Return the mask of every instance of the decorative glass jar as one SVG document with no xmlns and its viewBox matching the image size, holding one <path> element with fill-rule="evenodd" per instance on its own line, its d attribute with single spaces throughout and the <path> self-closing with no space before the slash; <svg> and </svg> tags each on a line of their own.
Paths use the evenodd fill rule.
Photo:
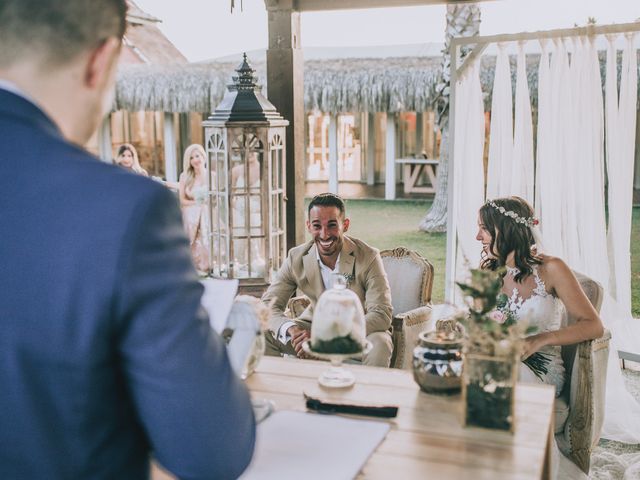
<svg viewBox="0 0 640 480">
<path fill-rule="evenodd" d="M 362 352 L 365 342 L 365 336 L 366 332 L 363 307 L 358 296 L 347 287 L 345 278 L 339 274 L 334 274 L 332 288 L 325 290 L 318 300 L 314 310 L 313 320 L 311 326 L 311 349 L 316 353 L 339 354 L 356 354 Z"/>
<path fill-rule="evenodd" d="M 456 332 L 434 331 L 432 332 L 424 332 L 419 335 L 419 342 L 413 352 L 413 368 L 414 378 L 422 390 L 428 393 L 443 394 L 448 395 L 460 392 L 461 386 L 463 336 Z"/>
<path fill-rule="evenodd" d="M 484 427 L 484 428 L 514 431 L 515 419 L 514 411 L 515 389 L 518 377 L 519 360 L 516 355 L 498 356 L 492 356 L 470 353 L 464 353 L 462 384 L 463 402 L 463 423 L 467 426 Z"/>
<path fill-rule="evenodd" d="M 351 386 L 356 382 L 353 373 L 342 367 L 342 363 L 345 359 L 365 355 L 371 350 L 371 343 L 365 339 L 366 332 L 364 316 L 364 311 L 359 298 L 353 291 L 347 289 L 346 280 L 342 275 L 336 273 L 333 277 L 333 286 L 321 295 L 316 305 L 311 326 L 311 337 L 303 346 L 304 351 L 310 355 L 322 359 L 330 360 L 332 366 L 321 374 L 318 380 L 322 386 L 330 388 L 342 388 Z"/>
</svg>

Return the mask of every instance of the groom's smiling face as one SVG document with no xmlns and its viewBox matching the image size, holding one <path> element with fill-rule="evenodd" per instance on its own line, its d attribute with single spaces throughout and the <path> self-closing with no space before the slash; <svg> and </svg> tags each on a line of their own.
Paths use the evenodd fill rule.
<svg viewBox="0 0 640 480">
<path fill-rule="evenodd" d="M 343 246 L 343 237 L 349 226 L 349 219 L 343 218 L 339 209 L 334 206 L 314 206 L 309 212 L 309 218 L 307 222 L 307 228 L 315 243 L 321 257 L 336 258 Z"/>
</svg>

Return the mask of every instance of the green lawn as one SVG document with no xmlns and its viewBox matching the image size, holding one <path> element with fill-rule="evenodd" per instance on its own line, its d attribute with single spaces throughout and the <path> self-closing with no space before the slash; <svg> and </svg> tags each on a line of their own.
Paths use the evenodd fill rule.
<svg viewBox="0 0 640 480">
<path fill-rule="evenodd" d="M 417 226 L 430 205 L 430 201 L 396 201 L 390 202 L 379 200 L 347 200 L 347 214 L 351 220 L 350 234 L 380 249 L 384 249 L 404 246 L 418 252 L 427 258 L 434 265 L 435 275 L 433 293 L 433 302 L 440 302 L 444 300 L 444 273 L 446 250 L 446 233 L 429 234 L 418 231 Z M 640 317 L 640 208 L 636 207 L 633 211 L 633 218 L 631 252 L 632 258 L 632 310 L 634 317 Z"/>
</svg>

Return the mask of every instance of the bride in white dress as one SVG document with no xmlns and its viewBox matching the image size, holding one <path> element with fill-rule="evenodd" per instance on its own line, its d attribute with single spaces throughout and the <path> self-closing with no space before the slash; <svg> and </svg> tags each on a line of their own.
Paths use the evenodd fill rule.
<svg viewBox="0 0 640 480">
<path fill-rule="evenodd" d="M 556 386 L 556 396 L 560 396 L 565 380 L 565 372 L 559 347 L 601 337 L 604 332 L 602 321 L 584 293 L 572 271 L 563 260 L 542 254 L 536 250 L 536 240 L 533 234 L 533 227 L 537 224 L 532 207 L 518 196 L 487 201 L 481 208 L 478 217 L 478 232 L 476 239 L 482 243 L 482 268 L 493 270 L 506 266 L 502 292 L 509 296 L 508 307 L 519 320 L 525 320 L 537 327 L 537 333 L 526 338 L 523 359 L 538 351 L 545 353 L 551 360 L 543 377 L 539 379 L 525 364 L 520 367 L 520 381 L 542 382 Z M 556 449 L 556 457 L 559 461 L 558 478 L 586 478 L 578 468 L 561 455 Z M 572 325 L 561 327 L 562 312 L 565 308 L 577 321 Z"/>
</svg>

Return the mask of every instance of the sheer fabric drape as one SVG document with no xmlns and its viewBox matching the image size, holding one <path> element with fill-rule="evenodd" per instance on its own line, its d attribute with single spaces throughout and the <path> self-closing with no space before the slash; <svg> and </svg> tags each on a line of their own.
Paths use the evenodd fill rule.
<svg viewBox="0 0 640 480">
<path fill-rule="evenodd" d="M 622 61 L 622 69 L 620 79 L 620 94 L 618 100 L 617 83 L 617 57 L 615 47 L 615 37 L 609 37 L 607 52 L 606 99 L 607 171 L 609 182 L 608 194 L 609 208 L 609 218 L 608 241 L 610 268 L 610 292 L 624 311 L 630 312 L 631 301 L 630 245 L 633 187 L 633 175 L 636 123 L 637 95 L 637 56 L 632 35 L 626 35 Z"/>
<path fill-rule="evenodd" d="M 507 44 L 499 43 L 498 47 L 492 96 L 491 120 L 489 146 L 487 184 L 487 198 L 494 198 L 510 194 L 512 170 L 511 166 L 513 159 L 513 109 L 511 71 L 507 49 Z"/>
<path fill-rule="evenodd" d="M 518 46 L 515 103 L 515 112 L 513 142 L 513 153 L 511 183 L 511 195 L 520 196 L 532 204 L 534 203 L 534 167 L 533 144 L 533 133 L 531 103 L 527 77 L 526 60 L 524 48 L 524 42 L 519 42 Z"/>
<path fill-rule="evenodd" d="M 470 267 L 480 263 L 480 252 L 475 238 L 477 230 L 477 213 L 484 201 L 484 183 L 483 158 L 485 135 L 485 127 L 484 106 L 479 74 L 480 62 L 476 61 L 457 83 L 455 111 L 455 130 L 461 134 L 454 137 L 454 173 L 458 188 L 456 188 L 455 214 L 457 219 L 457 241 L 458 249 L 456 257 L 456 279 L 462 279 Z"/>
</svg>

